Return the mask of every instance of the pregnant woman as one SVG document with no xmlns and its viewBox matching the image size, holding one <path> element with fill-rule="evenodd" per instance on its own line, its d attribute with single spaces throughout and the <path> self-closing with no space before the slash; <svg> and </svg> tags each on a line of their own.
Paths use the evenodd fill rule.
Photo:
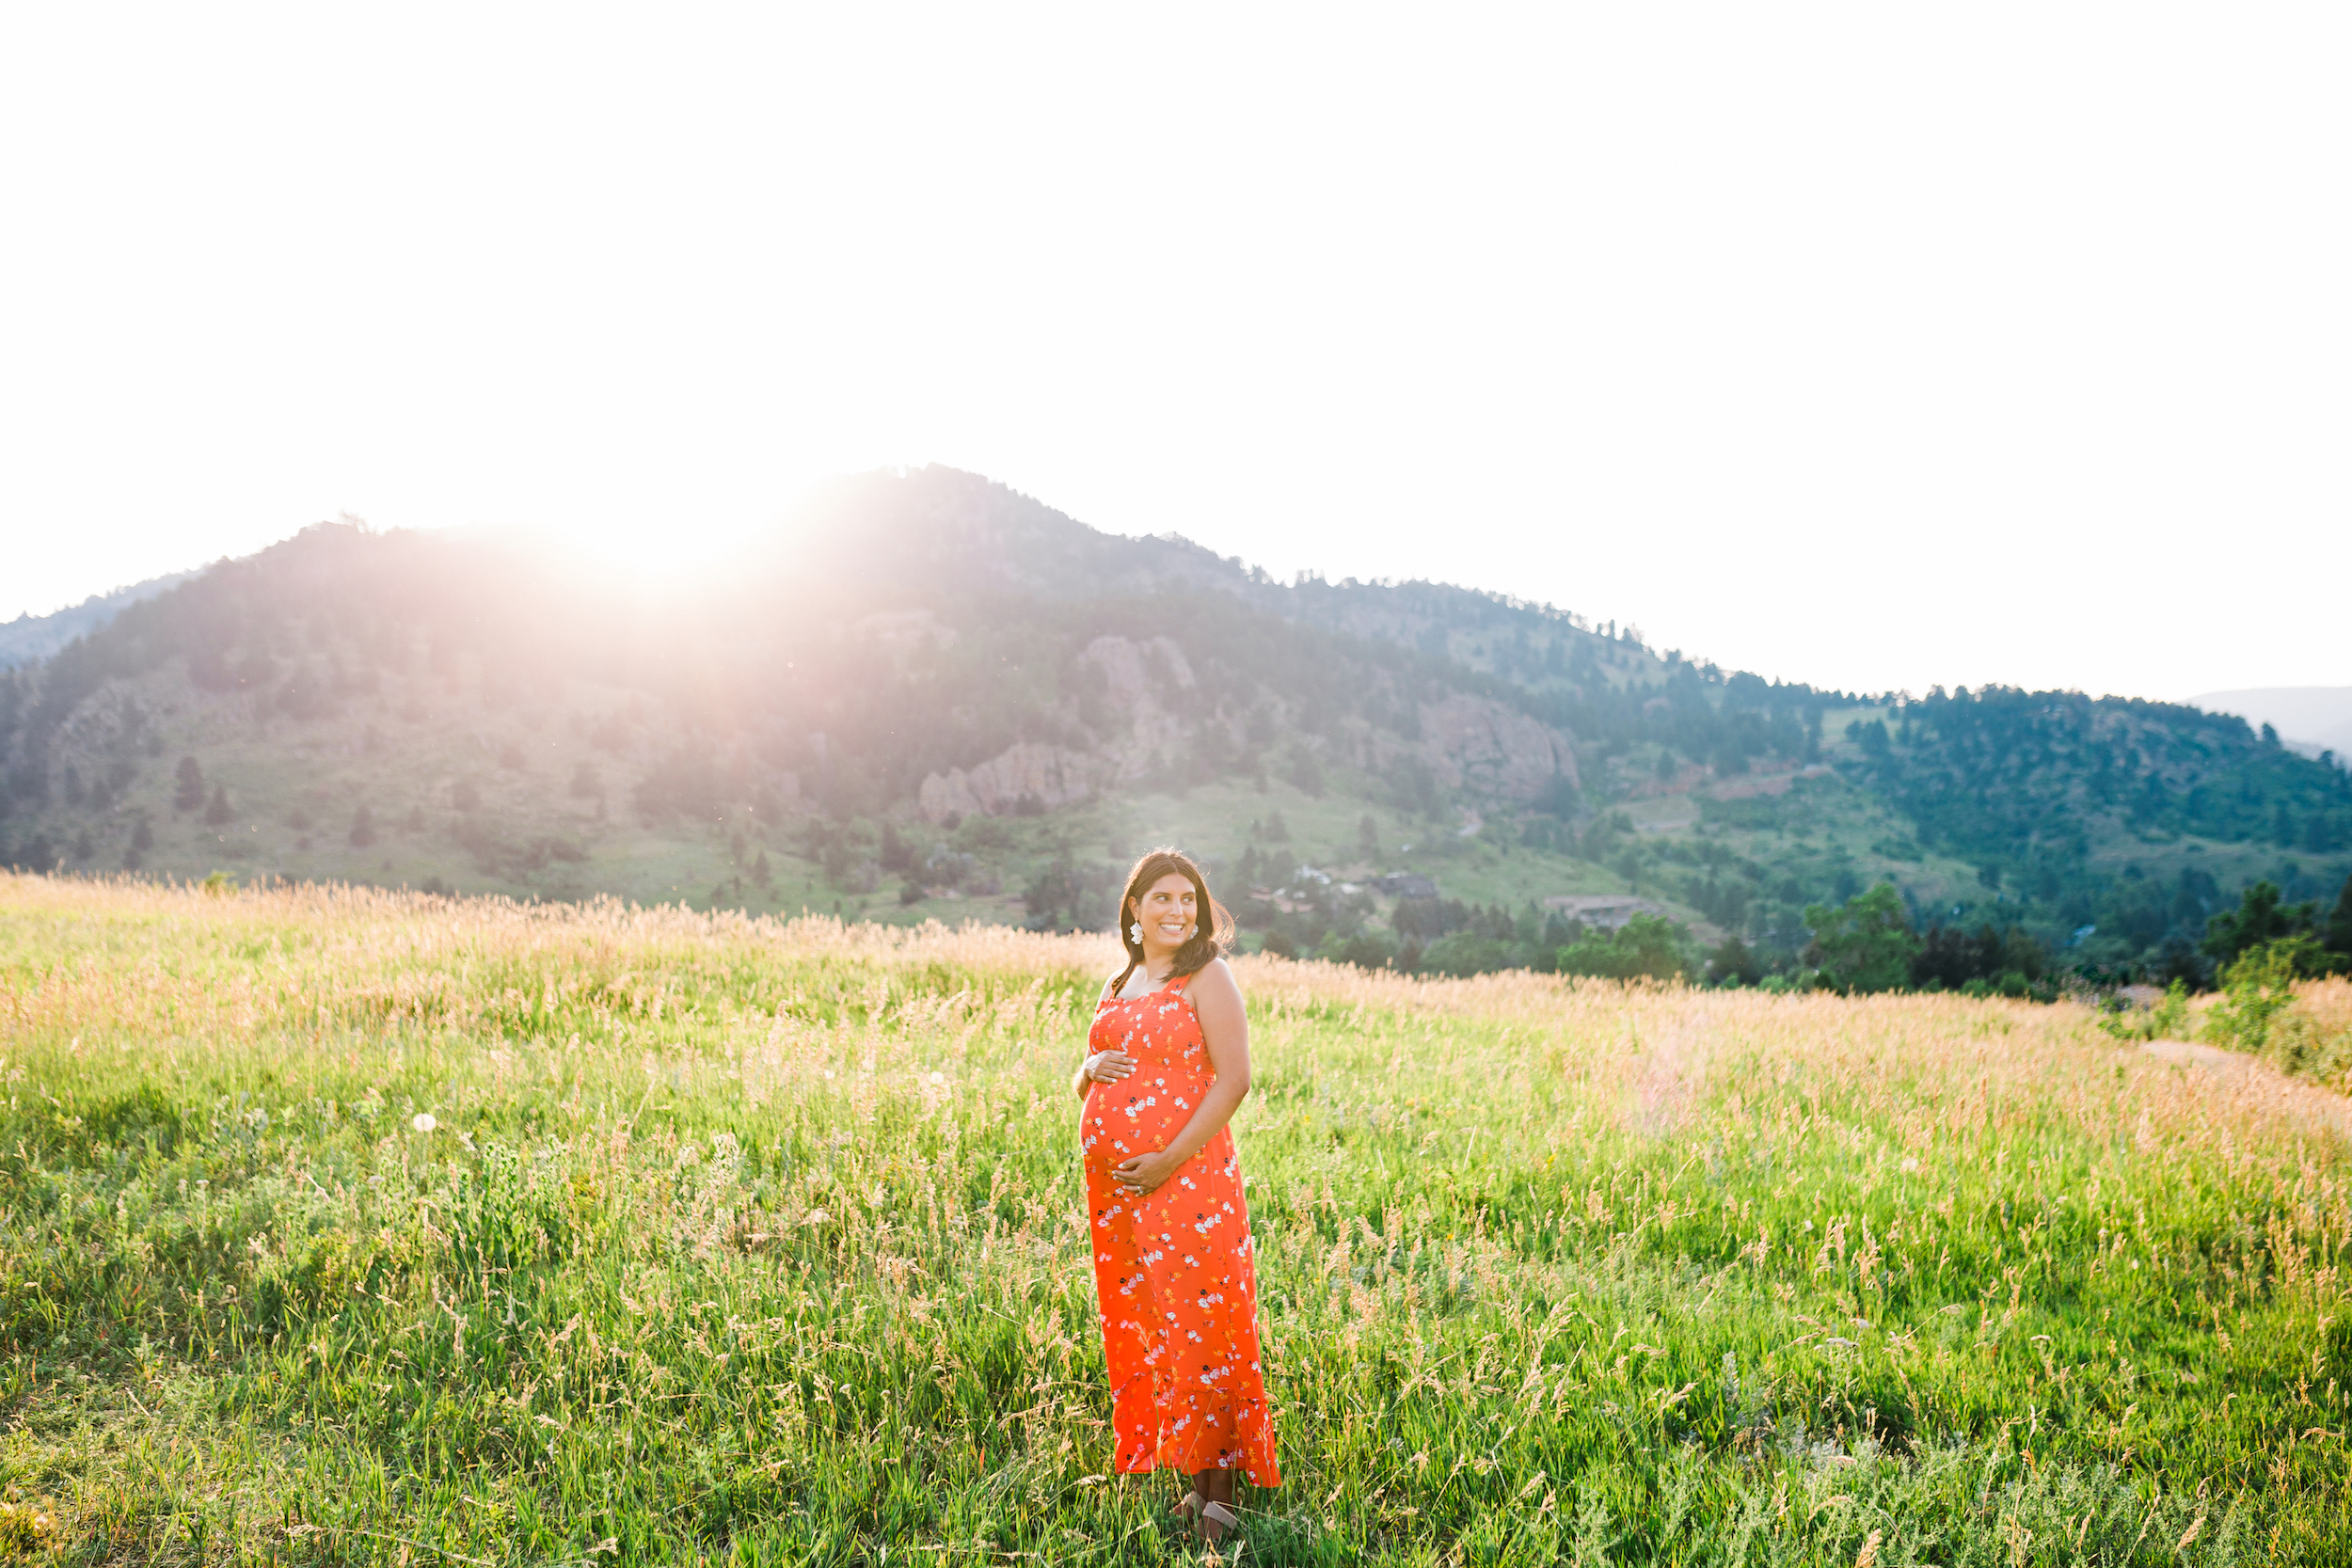
<svg viewBox="0 0 2352 1568">
<path fill-rule="evenodd" d="M 1241 1522 L 1232 1505 L 1237 1469 L 1262 1487 L 1280 1484 L 1261 1367 L 1253 1248 L 1231 1119 L 1250 1086 L 1247 1016 L 1236 980 L 1219 954 L 1232 942 L 1232 924 L 1188 856 L 1158 848 L 1141 859 L 1128 879 L 1120 911 L 1127 966 L 1105 986 L 1073 1088 L 1083 1101 L 1081 1141 L 1091 1220 L 1097 1296 L 1114 1401 L 1115 1468 L 1123 1474 L 1170 1465 L 1190 1480 L 1177 1509 L 1212 1544 Z"/>
</svg>

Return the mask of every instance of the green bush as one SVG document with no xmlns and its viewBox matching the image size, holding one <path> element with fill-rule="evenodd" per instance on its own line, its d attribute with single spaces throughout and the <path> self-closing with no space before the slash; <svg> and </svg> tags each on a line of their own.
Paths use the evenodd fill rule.
<svg viewBox="0 0 2352 1568">
<path fill-rule="evenodd" d="M 1561 974 L 1621 979 L 1647 978 L 1667 979 L 1684 977 L 1691 967 L 1682 950 L 1681 934 L 1674 924 L 1660 916 L 1635 913 L 1622 927 L 1611 932 L 1589 932 L 1558 951 L 1558 970 Z"/>
<path fill-rule="evenodd" d="M 1422 974 L 1461 977 L 1491 973 L 1515 966 L 1512 945 L 1495 938 L 1468 931 L 1454 931 L 1438 938 L 1424 952 L 1419 968 Z"/>
<path fill-rule="evenodd" d="M 1855 994 L 1901 989 L 1909 983 L 1913 960 L 1922 949 L 1922 941 L 1910 927 L 1900 895 L 1892 884 L 1883 883 L 1851 898 L 1836 909 L 1821 905 L 1806 906 L 1804 922 L 1813 932 L 1822 972 L 1834 988 Z"/>
<path fill-rule="evenodd" d="M 1348 964 L 1366 969 L 1379 969 L 1392 966 L 1396 957 L 1396 948 L 1384 937 L 1375 932 L 1363 932 L 1347 938 L 1334 933 L 1326 938 L 1317 951 L 1317 957 L 1325 960 Z"/>
<path fill-rule="evenodd" d="M 2102 1031 L 2118 1040 L 2134 1041 L 2182 1037 L 2188 1025 L 2188 994 L 2185 982 L 2177 977 L 2172 980 L 2161 1000 L 2153 1007 L 2104 1012 L 2097 1021 Z"/>
<path fill-rule="evenodd" d="M 2269 1043 L 2275 1019 L 2294 1002 L 2293 984 L 2309 960 L 2307 950 L 2316 946 L 2308 937 L 2296 936 L 2263 943 L 2246 950 L 2223 974 L 2223 999 L 2208 1012 L 2204 1026 L 2205 1039 L 2251 1054 L 2262 1054 Z"/>
</svg>

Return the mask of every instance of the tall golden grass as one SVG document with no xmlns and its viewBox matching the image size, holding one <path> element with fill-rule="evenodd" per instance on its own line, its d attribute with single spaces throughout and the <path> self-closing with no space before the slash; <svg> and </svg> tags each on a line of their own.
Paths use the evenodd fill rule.
<svg viewBox="0 0 2352 1568">
<path fill-rule="evenodd" d="M 4 1396 L 37 1413 L 114 1413 L 127 1433 L 205 1434 L 203 1483 L 268 1499 L 278 1523 L 215 1521 L 224 1553 L 369 1557 L 389 1537 L 491 1561 L 694 1555 L 796 1561 L 1019 1553 L 1057 1560 L 1145 1560 L 1163 1497 L 1107 1478 L 1107 1429 L 1066 1078 L 1116 946 L 1102 938 L 469 900 L 332 887 L 235 891 L 0 877 L 0 1016 L 21 1159 L 6 1197 Z M 1260 1248 L 1269 1374 L 1292 1484 L 1251 1500 L 1250 1550 L 1295 1560 L 2233 1561 L 2265 1536 L 2299 1561 L 2352 1552 L 2340 1435 L 2352 1422 L 2352 1339 L 2340 1328 L 2352 1207 L 2343 1101 L 2264 1067 L 2225 1072 L 2108 1039 L 2086 1007 L 1944 996 L 1776 996 L 1509 974 L 1450 981 L 1242 958 L 1258 1086 L 1236 1120 Z M 29 1428 L 0 1441 L 0 1463 L 81 1476 L 57 1509 L 84 1551 L 135 1557 L 162 1540 L 155 1473 Z M 2319 1028 L 2347 1006 L 2340 981 L 2297 992 Z"/>
</svg>

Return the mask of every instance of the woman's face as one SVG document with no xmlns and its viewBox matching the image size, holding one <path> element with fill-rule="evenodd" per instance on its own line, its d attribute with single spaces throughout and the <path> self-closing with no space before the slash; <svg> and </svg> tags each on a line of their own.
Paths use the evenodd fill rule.
<svg viewBox="0 0 2352 1568">
<path fill-rule="evenodd" d="M 1174 949 L 1189 939 L 1197 922 L 1197 895 L 1190 879 L 1171 871 L 1155 881 L 1134 900 L 1132 918 L 1143 927 L 1142 944 L 1148 949 Z"/>
</svg>

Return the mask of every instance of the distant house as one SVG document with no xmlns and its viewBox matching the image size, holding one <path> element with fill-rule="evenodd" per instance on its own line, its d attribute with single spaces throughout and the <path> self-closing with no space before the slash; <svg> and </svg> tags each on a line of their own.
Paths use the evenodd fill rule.
<svg viewBox="0 0 2352 1568">
<path fill-rule="evenodd" d="M 1555 895 L 1544 899 L 1545 906 L 1581 922 L 1588 927 L 1613 931 L 1624 926 L 1636 914 L 1668 915 L 1664 908 L 1647 899 L 1628 895 Z"/>
<path fill-rule="evenodd" d="M 1382 895 L 1406 899 L 1421 898 L 1433 899 L 1438 896 L 1438 890 L 1433 880 L 1427 877 L 1416 874 L 1393 873 L 1379 878 L 1374 885 Z"/>
</svg>

